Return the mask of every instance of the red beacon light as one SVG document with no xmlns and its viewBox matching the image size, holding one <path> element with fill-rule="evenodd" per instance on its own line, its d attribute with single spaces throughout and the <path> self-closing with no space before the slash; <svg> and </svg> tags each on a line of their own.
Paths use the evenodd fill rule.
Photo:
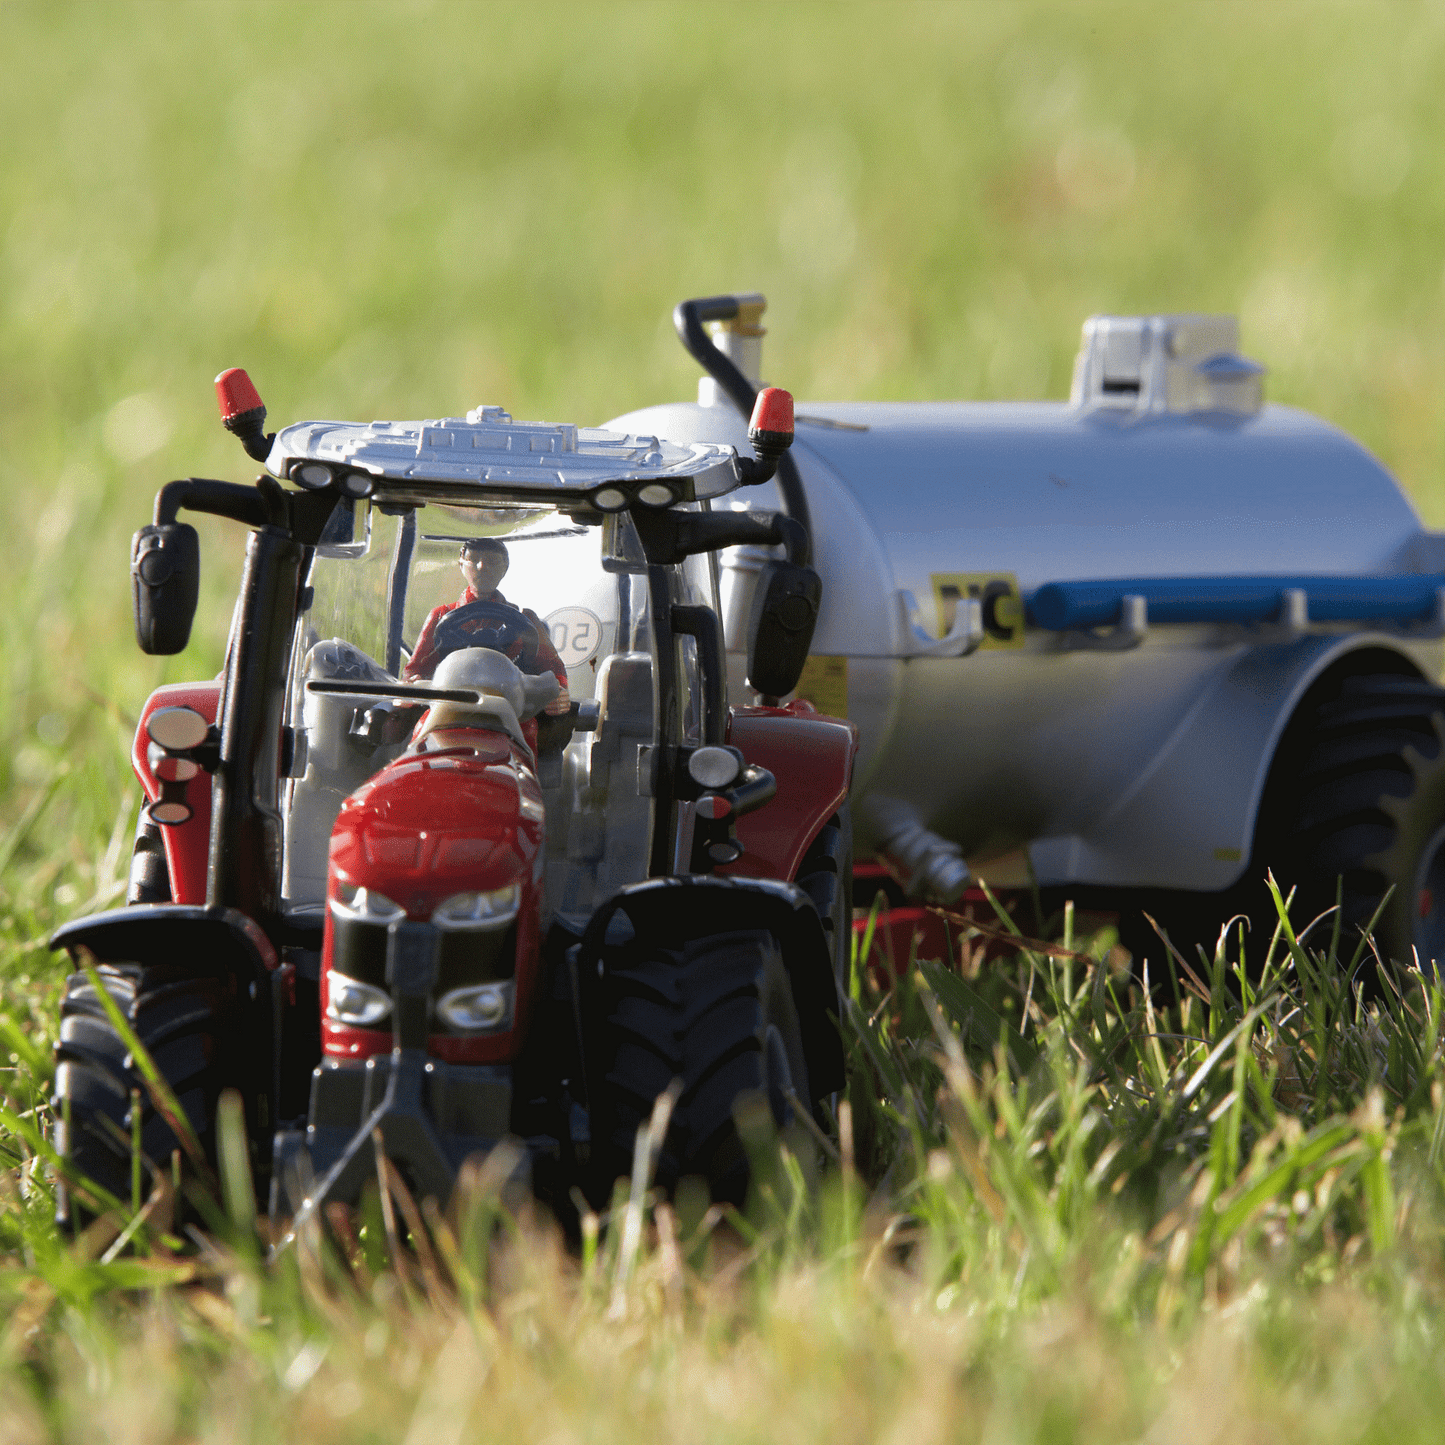
<svg viewBox="0 0 1445 1445">
<path fill-rule="evenodd" d="M 749 425 L 748 436 L 756 458 L 739 457 L 737 463 L 740 480 L 743 485 L 755 485 L 768 481 L 775 475 L 781 458 L 794 441 L 794 411 L 792 394 L 780 388 L 767 387 L 757 393 Z"/>
<path fill-rule="evenodd" d="M 794 433 L 794 408 L 792 395 L 786 390 L 775 387 L 766 387 L 758 393 L 749 426 L 749 441 L 760 457 L 777 457 L 792 444 Z"/>
<path fill-rule="evenodd" d="M 247 372 L 241 368 L 230 368 L 219 374 L 214 381 L 223 422 L 230 428 L 235 420 L 249 412 L 259 410 L 264 416 L 265 408 L 258 393 Z"/>
<path fill-rule="evenodd" d="M 264 462 L 268 456 L 273 438 L 264 433 L 266 408 L 246 371 L 241 368 L 230 368 L 220 373 L 214 380 L 223 425 L 239 439 L 252 459 Z"/>
</svg>

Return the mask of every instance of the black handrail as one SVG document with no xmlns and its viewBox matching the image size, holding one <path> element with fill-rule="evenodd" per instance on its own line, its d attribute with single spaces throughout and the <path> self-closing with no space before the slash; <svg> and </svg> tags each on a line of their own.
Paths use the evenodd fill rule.
<svg viewBox="0 0 1445 1445">
<path fill-rule="evenodd" d="M 705 330 L 704 322 L 736 319 L 741 299 L 734 295 L 683 300 L 674 309 L 673 317 L 675 329 L 687 350 L 719 385 L 746 420 L 750 419 L 758 390 L 730 358 L 723 353 Z M 800 559 L 805 564 L 811 560 L 811 529 L 809 508 L 796 463 L 786 451 L 778 460 L 777 480 L 784 512 L 801 524 L 808 542 L 808 554 Z"/>
<path fill-rule="evenodd" d="M 726 731 L 726 718 L 724 668 L 724 643 L 721 623 L 715 611 L 709 606 L 674 604 L 671 609 L 671 623 L 674 634 L 691 636 L 696 640 L 703 690 L 703 719 L 702 736 L 707 746 L 724 746 Z"/>
</svg>

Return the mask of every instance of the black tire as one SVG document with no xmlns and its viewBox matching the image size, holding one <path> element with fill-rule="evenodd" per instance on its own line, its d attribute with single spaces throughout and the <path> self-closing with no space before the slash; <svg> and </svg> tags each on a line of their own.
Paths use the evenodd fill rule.
<svg viewBox="0 0 1445 1445">
<path fill-rule="evenodd" d="M 597 1194 L 606 1199 L 616 1178 L 631 1172 L 636 1134 L 649 1121 L 656 1098 L 678 1078 L 683 1083 L 656 1168 L 655 1183 L 669 1192 L 681 1178 L 694 1174 L 706 1180 L 714 1200 L 744 1204 L 750 1180 L 749 1158 L 734 1117 L 737 1106 L 764 1100 L 780 1131 L 794 1124 L 793 1096 L 806 1108 L 812 1106 L 801 1033 L 790 981 L 777 940 L 765 930 L 712 936 L 631 966 L 611 968 L 600 983 L 607 1017 L 595 1036 L 591 1074 L 594 1081 L 592 1142 Z"/>
<path fill-rule="evenodd" d="M 1337 879 L 1342 881 L 1342 916 L 1352 946 L 1390 888 L 1394 890 L 1374 930 L 1375 941 L 1384 959 L 1408 965 L 1417 951 L 1422 967 L 1445 955 L 1445 690 L 1413 676 L 1368 674 L 1344 678 L 1291 726 L 1292 755 L 1281 751 L 1282 778 L 1271 782 L 1270 812 L 1280 833 L 1266 845 L 1277 858 L 1275 870 L 1282 884 L 1299 888 L 1294 915 L 1299 926 L 1335 904 Z"/>
<path fill-rule="evenodd" d="M 1136 978 L 1143 958 L 1151 961 L 1151 981 L 1157 988 L 1168 974 L 1162 944 L 1143 914 L 1156 918 L 1180 953 L 1197 968 L 1199 948 L 1212 958 L 1222 925 L 1241 914 L 1249 921 L 1247 959 L 1256 973 L 1277 923 L 1277 910 L 1263 880 L 1268 870 L 1286 896 L 1294 889 L 1291 920 L 1299 930 L 1334 907 L 1341 886 L 1343 956 L 1346 963 L 1388 889 L 1395 889 L 1373 933 L 1382 958 L 1408 964 L 1417 948 L 1422 963 L 1445 956 L 1445 691 L 1409 673 L 1381 670 L 1325 676 L 1312 688 L 1281 737 L 1263 796 L 1251 859 L 1238 884 L 1218 893 L 1134 889 L 1126 894 L 1069 890 L 1078 902 L 1119 912 L 1120 941 L 1135 958 Z M 1327 948 L 1333 920 L 1324 920 L 1305 939 L 1315 949 Z"/>
<path fill-rule="evenodd" d="M 150 820 L 143 807 L 138 820 L 128 881 L 126 900 L 127 905 L 171 902 L 174 895 L 160 826 Z"/>
<path fill-rule="evenodd" d="M 62 1001 L 55 1081 L 55 1148 L 84 1175 L 124 1201 L 131 1195 L 131 1090 L 140 1089 L 142 1154 L 149 1164 L 165 1170 L 182 1143 L 156 1108 L 124 1042 L 114 1028 L 86 974 L 69 976 Z M 237 1050 L 244 1032 L 235 978 L 195 974 L 174 965 L 102 964 L 98 969 L 101 980 L 177 1098 L 211 1164 L 215 1159 L 214 1125 L 217 1101 L 224 1088 L 243 1086 L 243 1073 Z M 83 1223 L 88 1211 L 76 1207 L 62 1189 L 58 1217 L 75 1225 Z M 150 1192 L 150 1167 L 146 1167 L 142 1190 Z"/>
<path fill-rule="evenodd" d="M 852 960 L 853 850 L 850 812 L 846 801 L 838 812 L 832 816 L 811 843 L 798 868 L 795 881 L 811 898 L 819 914 L 828 943 L 840 994 L 847 995 Z"/>
</svg>

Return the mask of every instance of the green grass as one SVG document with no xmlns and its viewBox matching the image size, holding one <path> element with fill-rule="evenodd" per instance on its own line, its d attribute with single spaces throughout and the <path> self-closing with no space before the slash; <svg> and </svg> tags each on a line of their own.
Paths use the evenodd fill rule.
<svg viewBox="0 0 1445 1445">
<path fill-rule="evenodd" d="M 0 1352 L 9 1419 L 21 1438 L 69 1438 L 94 1419 L 126 1420 L 129 1439 L 378 1439 L 549 1437 L 762 1440 L 788 1434 L 866 1440 L 926 1429 L 929 1438 L 995 1440 L 1156 1438 L 1427 1439 L 1437 1430 L 1444 1362 L 1438 1336 L 1445 1215 L 1445 993 L 1413 975 L 1368 1005 L 1344 958 L 1318 955 L 1283 928 L 1268 956 L 1242 971 L 1223 944 L 1212 963 L 1168 967 L 1150 995 L 1110 966 L 1109 934 L 997 958 L 917 963 L 887 989 L 860 973 L 844 1024 L 854 1069 L 834 1130 L 842 1161 L 810 1186 L 813 1150 L 755 1134 L 757 1194 L 744 1215 L 621 1188 L 608 1215 L 585 1220 L 580 1254 L 528 1209 L 512 1215 L 495 1195 L 510 1166 L 471 1171 L 445 1217 L 415 1203 L 395 1177 L 336 1233 L 306 1232 L 267 1263 L 225 1144 L 209 1234 L 178 1256 L 169 1176 L 157 1177 L 140 1217 L 121 1206 L 74 1244 L 56 1238 L 26 1102 L 43 1093 L 44 1057 L 35 1053 L 11 1078 L 9 1186 L 0 1207 Z"/>
<path fill-rule="evenodd" d="M 532 1230 L 497 1244 L 456 1222 L 472 1285 L 388 1264 L 381 1222 L 366 1237 L 372 1265 L 258 1265 L 234 1226 L 218 1230 L 218 1254 L 168 1261 L 155 1203 L 131 1253 L 63 1246 L 50 1231 L 44 1170 L 33 1162 L 59 975 L 42 942 L 55 923 L 115 899 L 138 802 L 127 759 L 134 718 L 152 686 L 217 670 L 241 554 L 237 530 L 203 524 L 203 601 L 193 646 L 177 660 L 143 659 L 130 638 L 126 545 L 161 482 L 184 474 L 246 478 L 251 466 L 216 424 L 209 381 L 224 365 L 247 365 L 280 420 L 451 414 L 485 400 L 524 416 L 589 422 L 693 391 L 696 371 L 670 333 L 669 310 L 683 296 L 757 287 L 770 296 L 766 373 L 804 397 L 1062 397 L 1082 318 L 1097 310 L 1236 311 L 1246 352 L 1269 366 L 1268 393 L 1344 425 L 1393 466 L 1432 525 L 1445 523 L 1445 281 L 1441 258 L 1445 16 L 1434 4 L 629 5 L 0 3 L 0 497 L 0 979 L 10 1061 L 0 1235 L 0 1419 L 6 1439 L 633 1438 L 1354 1439 L 1422 1436 L 1440 1418 L 1441 1086 L 1438 997 L 1423 990 L 1367 1008 L 1296 955 L 1252 996 L 1200 967 L 1200 996 L 1164 985 L 1153 1019 L 1092 956 L 992 962 L 970 979 L 925 966 L 851 1019 L 854 1170 L 800 1205 L 782 1174 L 751 1246 L 721 1226 L 704 1243 L 650 1222 L 619 1290 L 609 1225 L 592 1274 Z"/>
</svg>

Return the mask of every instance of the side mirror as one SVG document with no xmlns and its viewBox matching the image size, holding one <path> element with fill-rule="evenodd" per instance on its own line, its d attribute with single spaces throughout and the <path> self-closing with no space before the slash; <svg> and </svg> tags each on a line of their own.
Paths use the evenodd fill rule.
<svg viewBox="0 0 1445 1445">
<path fill-rule="evenodd" d="M 145 526 L 136 533 L 132 543 L 131 570 L 136 637 L 141 650 L 150 655 L 174 655 L 187 646 L 198 600 L 200 562 L 198 533 L 188 524 L 174 522 Z"/>
<path fill-rule="evenodd" d="M 781 698 L 796 688 L 809 652 L 820 605 L 822 585 L 818 574 L 811 568 L 781 559 L 766 562 L 759 574 L 748 630 L 748 681 L 763 696 Z"/>
</svg>

